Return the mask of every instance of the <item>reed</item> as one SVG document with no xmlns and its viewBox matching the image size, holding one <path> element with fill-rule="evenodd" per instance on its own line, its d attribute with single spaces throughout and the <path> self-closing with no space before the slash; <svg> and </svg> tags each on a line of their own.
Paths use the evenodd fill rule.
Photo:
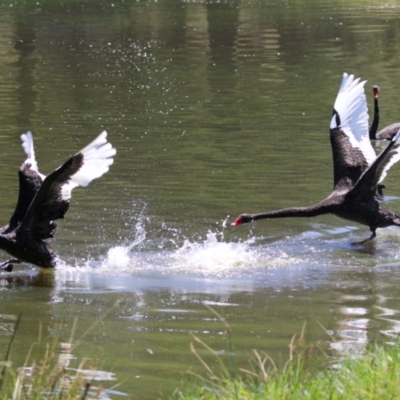
<svg viewBox="0 0 400 400">
<path fill-rule="evenodd" d="M 289 356 L 287 362 L 280 368 L 268 354 L 253 349 L 250 359 L 252 364 L 250 368 L 239 367 L 232 372 L 232 364 L 229 360 L 229 369 L 222 360 L 205 342 L 193 335 L 195 343 L 218 359 L 217 367 L 212 368 L 199 353 L 195 344 L 191 343 L 191 350 L 204 368 L 204 374 L 196 374 L 189 372 L 191 378 L 185 380 L 179 388 L 170 396 L 170 400 L 272 400 L 343 400 L 347 399 L 358 400 L 399 399 L 400 369 L 400 345 L 376 344 L 369 346 L 362 355 L 355 356 L 347 355 L 339 359 L 328 356 L 324 350 L 318 345 L 305 346 L 304 329 L 299 336 L 294 336 L 289 346 Z"/>
<path fill-rule="evenodd" d="M 15 366 L 12 360 L 12 348 L 18 329 L 21 315 L 17 320 L 4 357 L 4 361 L 0 361 L 0 400 L 39 400 L 48 399 L 67 400 L 78 399 L 82 400 L 89 399 L 109 399 L 107 392 L 101 385 L 94 385 L 98 365 L 96 361 L 88 359 L 83 359 L 77 369 L 70 367 L 68 362 L 72 359 L 71 352 L 73 348 L 71 335 L 70 343 L 61 343 L 55 338 L 42 344 L 41 330 L 40 328 L 37 343 L 32 344 L 23 366 Z"/>
</svg>

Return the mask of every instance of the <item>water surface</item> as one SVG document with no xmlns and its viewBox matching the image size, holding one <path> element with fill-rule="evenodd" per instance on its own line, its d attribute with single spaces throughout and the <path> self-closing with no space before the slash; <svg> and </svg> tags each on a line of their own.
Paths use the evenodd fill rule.
<svg viewBox="0 0 400 400">
<path fill-rule="evenodd" d="M 10 274 L 0 273 L 0 342 L 3 349 L 8 344 L 14 321 L 22 312 L 22 320 L 12 357 L 22 363 L 31 344 L 37 339 L 40 326 L 45 333 L 67 342 L 78 317 L 76 336 L 81 342 L 68 362 L 76 368 L 82 356 L 100 359 L 106 388 L 122 381 L 117 390 L 139 400 L 167 396 L 178 384 L 187 369 L 202 370 L 190 350 L 191 332 L 228 358 L 229 340 L 225 326 L 207 306 L 214 308 L 232 328 L 235 366 L 246 366 L 252 348 L 268 352 L 278 363 L 287 360 L 289 340 L 305 326 L 308 341 L 320 341 L 341 355 L 344 350 L 360 351 L 370 341 L 395 338 L 399 329 L 400 231 L 393 228 L 378 231 L 377 239 L 363 246 L 351 244 L 369 236 L 368 229 L 330 216 L 308 219 L 275 220 L 234 228 L 229 225 L 239 213 L 266 211 L 288 206 L 312 204 L 328 195 L 332 187 L 332 166 L 328 130 L 332 107 L 344 70 L 366 79 L 367 100 L 372 107 L 372 85 L 381 86 L 381 128 L 398 120 L 399 6 L 394 2 L 295 1 L 143 1 L 105 3 L 97 1 L 8 2 L 0 4 L 0 76 L 1 138 L 0 217 L 5 224 L 13 211 L 18 190 L 17 169 L 23 159 L 19 136 L 28 129 L 33 131 L 40 170 L 46 175 L 105 128 L 118 153 L 109 173 L 86 188 L 74 190 L 71 208 L 52 242 L 63 262 L 53 273 L 22 263 Z M 387 208 L 400 210 L 399 166 L 394 166 L 385 181 Z M 383 144 L 375 144 L 378 153 Z"/>
</svg>

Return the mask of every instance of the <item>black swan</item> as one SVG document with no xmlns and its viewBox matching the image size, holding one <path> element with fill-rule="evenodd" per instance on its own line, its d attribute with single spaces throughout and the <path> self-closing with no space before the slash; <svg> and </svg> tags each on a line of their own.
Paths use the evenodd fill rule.
<svg viewBox="0 0 400 400">
<path fill-rule="evenodd" d="M 369 130 L 369 136 L 371 140 L 391 140 L 396 133 L 400 130 L 400 122 L 392 124 L 388 126 L 377 132 L 379 123 L 379 106 L 378 101 L 380 93 L 380 88 L 376 84 L 373 88 L 374 102 L 374 117 L 373 122 Z"/>
<path fill-rule="evenodd" d="M 330 139 L 333 153 L 334 185 L 333 192 L 325 199 L 318 203 L 308 207 L 295 207 L 257 214 L 242 214 L 231 224 L 235 226 L 261 219 L 266 219 L 292 217 L 311 217 L 326 214 L 330 214 L 368 226 L 372 233 L 368 240 L 373 239 L 376 235 L 376 229 L 393 225 L 400 226 L 400 215 L 386 209 L 377 201 L 375 194 L 380 184 L 384 179 L 390 167 L 400 159 L 400 130 L 393 137 L 385 149 L 377 157 L 369 139 L 367 106 L 364 88 L 365 81 L 360 83 L 360 78 L 354 80 L 354 76 L 344 73 L 342 81 L 333 109 L 333 114 L 330 125 Z"/>
<path fill-rule="evenodd" d="M 45 268 L 55 268 L 57 261 L 57 256 L 54 250 L 44 241 L 53 237 L 56 231 L 56 225 L 55 220 L 63 218 L 69 207 L 71 192 L 76 186 L 87 186 L 93 179 L 98 178 L 108 171 L 116 151 L 107 140 L 107 132 L 103 131 L 97 138 L 62 165 L 46 177 L 39 173 L 34 152 L 32 132 L 21 135 L 22 143 L 27 158 L 19 170 L 19 195 L 15 211 L 8 224 L 0 229 L 0 248 L 15 257 L 1 264 L 0 269 L 11 272 L 14 264 L 23 261 Z"/>
</svg>

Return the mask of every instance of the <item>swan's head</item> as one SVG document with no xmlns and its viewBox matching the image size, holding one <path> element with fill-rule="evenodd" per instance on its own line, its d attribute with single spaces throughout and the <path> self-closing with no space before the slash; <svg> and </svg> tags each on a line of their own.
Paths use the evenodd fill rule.
<svg viewBox="0 0 400 400">
<path fill-rule="evenodd" d="M 379 97 L 380 90 L 379 86 L 375 85 L 374 87 L 373 85 L 373 94 L 375 99 L 378 99 Z"/>
<path fill-rule="evenodd" d="M 249 214 L 241 214 L 240 216 L 235 219 L 235 220 L 231 225 L 231 226 L 235 226 L 247 223 L 253 222 L 254 220 L 253 216 Z"/>
</svg>

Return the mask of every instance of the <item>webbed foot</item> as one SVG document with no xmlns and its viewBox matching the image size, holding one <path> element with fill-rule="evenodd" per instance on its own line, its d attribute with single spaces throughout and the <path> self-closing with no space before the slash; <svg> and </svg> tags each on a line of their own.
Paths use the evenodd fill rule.
<svg viewBox="0 0 400 400">
<path fill-rule="evenodd" d="M 2 269 L 8 272 L 12 272 L 14 264 L 22 263 L 21 262 L 21 260 L 14 258 L 9 260 L 8 260 L 0 264 L 0 269 Z"/>
</svg>

